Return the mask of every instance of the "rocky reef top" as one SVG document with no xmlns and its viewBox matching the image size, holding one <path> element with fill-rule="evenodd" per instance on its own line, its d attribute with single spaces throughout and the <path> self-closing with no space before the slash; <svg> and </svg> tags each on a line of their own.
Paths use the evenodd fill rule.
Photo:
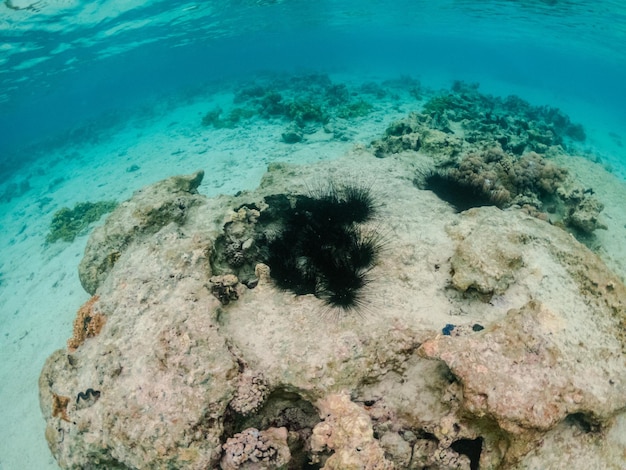
<svg viewBox="0 0 626 470">
<path fill-rule="evenodd" d="M 504 208 L 516 206 L 569 230 L 581 240 L 588 240 L 596 229 L 606 229 L 599 216 L 605 206 L 594 196 L 594 189 L 578 185 L 565 168 L 555 163 L 555 156 L 565 156 L 586 138 L 583 126 L 571 122 L 568 116 L 558 109 L 546 106 L 534 106 L 516 96 L 502 98 L 480 93 L 477 86 L 456 81 L 451 90 L 434 95 L 426 101 L 421 110 L 391 124 L 383 137 L 372 142 L 372 151 L 380 158 L 401 153 L 420 153 L 429 157 L 427 165 L 415 174 L 415 182 L 420 188 L 432 190 L 459 210 L 488 205 Z"/>
<path fill-rule="evenodd" d="M 91 236 L 79 270 L 82 283 L 94 297 L 80 309 L 68 347 L 51 354 L 40 375 L 40 398 L 50 450 L 62 468 L 153 469 L 271 469 L 284 468 L 365 469 L 398 468 L 479 469 L 574 468 L 618 468 L 623 454 L 626 398 L 626 288 L 597 256 L 563 230 L 518 208 L 479 207 L 458 213 L 432 193 L 413 185 L 415 156 L 391 155 L 381 160 L 363 149 L 342 160 L 304 167 L 272 164 L 257 191 L 209 199 L 196 192 L 203 173 L 174 177 L 138 191 L 130 200 L 119 205 Z M 259 225 L 280 200 L 296 203 L 311 195 L 311 184 L 331 177 L 338 182 L 357 182 L 370 191 L 377 209 L 358 234 L 381 232 L 385 241 L 376 261 L 370 267 L 357 309 L 330 308 L 317 292 L 295 293 L 273 280 L 271 263 L 258 262 Z M 260 231 L 286 230 L 267 222 Z"/>
</svg>

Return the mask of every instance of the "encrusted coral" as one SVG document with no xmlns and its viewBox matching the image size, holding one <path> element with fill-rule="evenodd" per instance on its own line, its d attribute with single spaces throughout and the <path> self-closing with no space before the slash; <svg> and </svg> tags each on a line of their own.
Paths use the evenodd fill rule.
<svg viewBox="0 0 626 470">
<path fill-rule="evenodd" d="M 239 281 L 235 275 L 229 274 L 221 276 L 214 276 L 209 279 L 211 293 L 224 305 L 228 305 L 232 301 L 239 299 L 239 293 L 237 288 Z"/>
<path fill-rule="evenodd" d="M 68 340 L 67 344 L 69 353 L 74 352 L 88 338 L 94 337 L 98 335 L 106 322 L 106 316 L 99 312 L 94 312 L 94 304 L 99 300 L 99 296 L 94 295 L 84 304 L 80 308 L 74 321 L 73 332 L 73 336 Z"/>
<path fill-rule="evenodd" d="M 417 151 L 421 149 L 423 137 L 423 132 L 419 132 L 428 128 L 427 123 L 428 120 L 426 116 L 416 113 L 412 113 L 404 119 L 392 123 L 387 129 L 383 138 L 372 142 L 372 148 L 373 152 L 377 157 L 382 158 L 387 155 L 399 153 L 406 150 Z"/>
<path fill-rule="evenodd" d="M 461 211 L 477 206 L 492 205 L 503 208 L 515 205 L 526 207 L 529 212 L 541 213 L 540 217 L 567 226 L 576 234 L 587 235 L 604 225 L 597 219 L 603 205 L 585 193 L 583 202 L 564 197 L 564 186 L 571 183 L 566 170 L 549 161 L 547 156 L 564 155 L 573 142 L 583 142 L 586 136 L 581 125 L 572 123 L 564 113 L 555 108 L 533 106 L 516 96 L 500 98 L 478 93 L 478 86 L 456 81 L 451 92 L 434 96 L 425 104 L 421 113 L 413 113 L 389 126 L 383 138 L 372 142 L 372 152 L 379 158 L 406 151 L 419 152 L 433 158 L 435 170 L 429 175 L 417 176 L 416 183 L 421 189 L 429 189 Z M 548 202 L 553 216 L 547 217 L 541 207 Z"/>
<path fill-rule="evenodd" d="M 453 92 L 435 96 L 424 105 L 423 112 L 439 125 L 432 126 L 444 131 L 449 122 L 459 123 L 464 130 L 466 140 L 475 143 L 498 141 L 505 151 L 518 155 L 531 151 L 545 152 L 552 146 L 565 146 L 567 139 L 574 141 L 584 141 L 585 134 L 581 125 L 572 123 L 567 115 L 556 108 L 545 106 L 535 106 L 516 96 L 509 96 L 505 98 L 496 97 L 478 92 L 478 86 L 461 85 L 453 87 Z"/>
<path fill-rule="evenodd" d="M 318 454 L 315 458 L 318 462 L 326 450 L 335 452 L 324 462 L 324 470 L 374 469 L 383 470 L 394 468 L 393 463 L 385 458 L 384 452 L 379 442 L 374 436 L 373 428 L 371 419 L 362 407 L 351 401 L 348 393 L 330 394 L 317 403 L 323 421 L 315 426 L 311 440 L 311 449 L 313 453 Z"/>
<path fill-rule="evenodd" d="M 510 140 L 499 138 L 489 130 L 470 123 L 470 118 L 460 111 L 459 115 L 443 110 L 446 99 L 432 101 L 424 114 L 413 113 L 389 126 L 384 137 L 372 143 L 372 151 L 378 157 L 406 151 L 420 152 L 433 158 L 433 170 L 419 172 L 414 182 L 418 187 L 432 191 L 459 211 L 475 207 L 489 205 L 505 208 L 516 205 L 545 220 L 565 226 L 576 234 L 587 235 L 600 228 L 606 228 L 598 217 L 604 205 L 592 197 L 594 190 L 578 188 L 565 168 L 558 166 L 545 156 L 564 154 L 562 136 L 553 142 L 535 135 L 533 142 L 544 141 L 549 142 L 541 148 L 546 154 L 538 153 L 536 145 L 523 145 L 519 148 L 511 149 Z M 458 121 L 459 116 L 464 116 L 461 129 L 442 124 L 447 115 Z M 560 113 L 547 113 L 566 127 L 565 121 L 558 118 Z M 547 129 L 546 135 L 551 136 L 555 131 Z M 554 215 L 547 216 L 546 211 Z"/>
<path fill-rule="evenodd" d="M 269 470 L 282 468 L 290 462 L 291 456 L 287 442 L 288 433 L 286 427 L 272 428 L 261 431 L 255 428 L 249 428 L 227 439 L 222 447 L 224 452 L 219 467 L 224 470 L 248 469 Z"/>
<path fill-rule="evenodd" d="M 445 93 L 434 96 L 425 103 L 421 114 L 413 113 L 407 117 L 390 125 L 384 138 L 372 143 L 374 153 L 379 157 L 407 150 L 420 150 L 450 157 L 459 152 L 461 146 L 467 149 L 479 149 L 499 144 L 505 152 L 518 156 L 530 152 L 546 153 L 554 149 L 565 149 L 570 141 L 584 141 L 585 135 L 583 128 L 578 124 L 573 124 L 565 114 L 556 108 L 533 106 L 516 96 L 502 98 L 478 93 L 478 86 L 462 84 L 452 88 L 452 93 Z M 439 134 L 438 141 L 442 141 L 441 136 L 449 136 L 450 140 L 449 145 L 442 147 L 451 153 L 432 152 L 432 148 L 427 150 L 426 140 L 431 133 Z"/>
<path fill-rule="evenodd" d="M 484 197 L 498 207 L 506 207 L 522 198 L 525 203 L 534 202 L 534 205 L 540 207 L 542 199 L 555 194 L 559 186 L 566 180 L 568 170 L 558 167 L 536 153 L 531 152 L 520 157 L 516 157 L 506 153 L 499 146 L 482 151 L 468 154 L 454 167 L 447 171 L 447 178 L 470 187 L 484 195 Z"/>
<path fill-rule="evenodd" d="M 238 378 L 237 388 L 234 399 L 230 402 L 230 407 L 235 411 L 241 415 L 246 416 L 257 411 L 263 404 L 269 392 L 268 384 L 262 373 L 249 370 L 245 370 Z"/>
<path fill-rule="evenodd" d="M 211 259 L 212 271 L 217 274 L 233 273 L 240 279 L 243 284 L 247 285 L 249 280 L 254 279 L 253 270 L 258 256 L 254 238 L 254 230 L 261 212 L 252 205 L 240 207 L 230 215 L 229 220 L 224 225 L 224 233 L 218 237 L 215 243 L 215 250 Z"/>
<path fill-rule="evenodd" d="M 259 263 L 255 265 L 255 275 L 259 282 L 268 282 L 270 279 L 270 270 L 269 266 L 263 263 Z"/>
</svg>

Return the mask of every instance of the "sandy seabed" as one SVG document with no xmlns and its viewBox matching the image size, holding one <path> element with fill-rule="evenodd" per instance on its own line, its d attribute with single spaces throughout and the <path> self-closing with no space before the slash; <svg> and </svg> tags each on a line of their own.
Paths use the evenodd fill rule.
<svg viewBox="0 0 626 470">
<path fill-rule="evenodd" d="M 199 191 L 204 195 L 231 194 L 257 186 L 269 162 L 286 162 L 304 164 L 338 158 L 357 146 L 365 146 L 382 135 L 391 122 L 419 109 L 419 104 L 409 100 L 391 103 L 378 102 L 373 113 L 356 120 L 348 141 L 338 141 L 321 130 L 306 137 L 306 142 L 290 145 L 281 141 L 284 123 L 253 120 L 235 129 L 214 129 L 201 126 L 202 115 L 217 104 L 229 102 L 233 95 L 219 93 L 188 100 L 187 104 L 165 107 L 157 106 L 150 116 L 133 117 L 97 143 L 69 144 L 53 150 L 6 183 L 28 181 L 30 189 L 22 195 L 0 205 L 0 310 L 1 314 L 0 413 L 4 422 L 0 430 L 0 470 L 58 468 L 48 449 L 44 435 L 45 424 L 39 408 L 37 381 L 44 361 L 54 350 L 64 347 L 70 335 L 76 311 L 89 297 L 80 284 L 77 269 L 89 234 L 84 234 L 71 243 L 44 243 L 54 211 L 83 201 L 126 200 L 136 189 L 176 174 L 188 174 L 203 168 L 206 174 Z M 557 163 L 568 168 L 584 186 L 592 187 L 598 199 L 604 203 L 603 221 L 609 229 L 597 232 L 597 253 L 623 280 L 626 276 L 626 211 L 622 203 L 626 198 L 626 184 L 620 176 L 625 170 L 615 165 L 621 160 L 614 152 L 618 147 L 610 146 L 603 158 L 614 166 L 614 173 L 608 172 L 605 164 L 592 161 L 589 157 L 568 157 Z M 601 148 L 604 136 L 591 134 L 590 148 Z M 597 130 L 599 123 L 582 123 L 587 127 Z"/>
</svg>

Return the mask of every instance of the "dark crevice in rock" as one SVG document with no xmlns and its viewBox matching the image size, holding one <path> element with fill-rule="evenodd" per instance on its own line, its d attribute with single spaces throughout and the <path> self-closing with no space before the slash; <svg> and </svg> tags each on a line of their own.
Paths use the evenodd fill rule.
<svg viewBox="0 0 626 470">
<path fill-rule="evenodd" d="M 565 423 L 576 427 L 586 433 L 593 433 L 601 431 L 601 424 L 591 416 L 582 412 L 576 412 L 568 415 L 565 419 Z"/>
<path fill-rule="evenodd" d="M 482 452 L 483 440 L 482 436 L 475 439 L 459 439 L 451 444 L 451 448 L 456 452 L 460 454 L 465 455 L 470 458 L 470 470 L 479 470 L 479 466 L 480 456 Z"/>
</svg>

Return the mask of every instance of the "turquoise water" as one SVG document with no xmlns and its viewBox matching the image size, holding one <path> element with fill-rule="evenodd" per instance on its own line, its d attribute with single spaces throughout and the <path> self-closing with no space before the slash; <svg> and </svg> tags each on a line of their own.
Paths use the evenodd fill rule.
<svg viewBox="0 0 626 470">
<path fill-rule="evenodd" d="M 229 79 L 267 70 L 294 71 L 301 70 L 366 72 L 380 74 L 407 74 L 420 77 L 425 83 L 455 79 L 478 80 L 484 86 L 497 81 L 494 91 L 507 94 L 522 90 L 528 95 L 535 92 L 550 105 L 563 105 L 578 120 L 599 120 L 617 130 L 624 124 L 626 69 L 626 8 L 621 2 L 523 1 L 470 2 L 466 1 L 319 2 L 297 1 L 163 2 L 36 2 L 17 0 L 3 4 L 1 31 L 3 43 L 0 78 L 0 115 L 2 166 L 4 173 L 24 161 L 23 145 L 60 132 L 107 111 L 131 108 L 156 95 L 220 79 Z"/>
<path fill-rule="evenodd" d="M 585 129 L 587 139 L 576 148 L 580 154 L 599 163 L 620 180 L 626 179 L 626 4 L 618 1 L 452 1 L 353 1 L 307 0 L 155 1 L 7 0 L 0 5 L 0 269 L 1 412 L 6 421 L 0 430 L 0 470 L 58 468 L 47 449 L 37 394 L 37 377 L 48 354 L 65 345 L 76 310 L 88 299 L 75 274 L 88 236 L 85 231 L 71 243 L 47 245 L 46 238 L 54 211 L 85 200 L 124 200 L 135 190 L 158 179 L 203 168 L 209 170 L 200 191 L 208 195 L 254 188 L 270 161 L 308 162 L 336 158 L 356 144 L 366 145 L 383 134 L 389 123 L 417 109 L 406 88 L 388 86 L 400 95 L 387 104 L 384 97 L 374 103 L 375 112 L 342 141 L 314 143 L 315 151 L 307 153 L 306 143 L 288 147 L 280 139 L 281 128 L 247 126 L 242 130 L 201 128 L 202 116 L 216 106 L 233 107 L 233 95 L 246 86 L 275 78 L 319 74 L 354 90 L 364 83 L 418 83 L 425 90 L 449 89 L 455 80 L 480 84 L 480 91 L 497 96 L 517 95 L 533 105 L 557 107 Z M 276 144 L 260 144 L 266 138 Z"/>
</svg>

